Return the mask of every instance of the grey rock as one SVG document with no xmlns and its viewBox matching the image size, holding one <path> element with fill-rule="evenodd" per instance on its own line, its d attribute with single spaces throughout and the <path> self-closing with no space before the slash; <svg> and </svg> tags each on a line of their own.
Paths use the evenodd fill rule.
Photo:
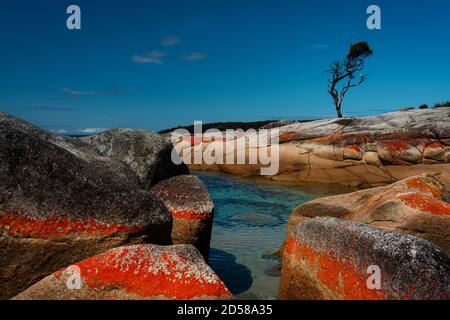
<svg viewBox="0 0 450 320">
<path fill-rule="evenodd" d="M 158 182 L 178 175 L 189 174 L 189 170 L 185 164 L 177 165 L 172 162 L 171 155 L 173 148 L 169 141 L 160 136 L 159 134 L 144 130 L 120 129 L 113 129 L 95 136 L 83 138 L 83 141 L 95 147 L 103 155 L 124 162 L 133 170 L 140 180 L 142 186 L 148 189 Z"/>
<path fill-rule="evenodd" d="M 369 276 L 366 271 L 368 267 L 375 265 L 380 268 L 382 279 L 382 288 L 376 292 L 382 299 L 450 299 L 450 255 L 442 249 L 423 239 L 416 237 L 370 227 L 364 224 L 326 217 L 312 219 L 296 227 L 292 238 L 294 243 L 300 248 L 309 248 L 309 255 L 313 254 L 333 262 L 337 269 L 333 271 L 338 273 L 316 278 L 321 271 L 315 272 L 311 260 L 302 267 L 291 269 L 295 264 L 301 261 L 292 261 L 301 257 L 290 254 L 283 255 L 283 267 L 281 283 L 281 295 L 283 299 L 302 298 L 302 294 L 296 297 L 296 292 L 300 292 L 307 284 L 312 286 L 306 294 L 316 292 L 315 298 L 333 298 L 342 299 L 350 296 L 355 299 L 364 299 L 366 293 L 371 291 L 366 288 L 366 280 Z M 336 276 L 344 279 L 344 286 L 329 284 L 325 281 L 333 282 Z M 356 289 L 349 291 L 345 285 L 345 280 L 350 275 L 352 280 L 352 285 Z M 356 277 L 361 277 L 361 287 L 355 281 Z M 296 250 L 292 248 L 286 250 Z"/>
<path fill-rule="evenodd" d="M 151 242 L 150 243 L 167 244 L 171 242 L 170 236 L 172 219 L 163 203 L 147 192 L 140 188 L 133 173 L 126 172 L 127 168 L 119 162 L 102 157 L 95 149 L 75 139 L 56 137 L 49 133 L 8 115 L 0 114 L 0 261 L 2 271 L 0 275 L 0 298 L 7 298 L 13 296 L 35 282 L 62 267 L 119 245 Z"/>
</svg>

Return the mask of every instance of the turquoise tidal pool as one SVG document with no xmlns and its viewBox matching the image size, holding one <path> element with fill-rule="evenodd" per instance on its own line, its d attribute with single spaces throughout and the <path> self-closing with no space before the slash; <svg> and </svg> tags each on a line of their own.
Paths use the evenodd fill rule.
<svg viewBox="0 0 450 320">
<path fill-rule="evenodd" d="M 279 282 L 280 268 L 279 260 L 273 255 L 281 246 L 285 236 L 289 217 L 292 210 L 300 204 L 320 197 L 354 191 L 347 188 L 303 185 L 305 186 L 291 186 L 267 181 L 263 179 L 251 179 L 238 177 L 217 173 L 194 172 L 205 183 L 215 204 L 215 214 L 212 234 L 209 264 L 238 299 L 277 299 Z"/>
</svg>

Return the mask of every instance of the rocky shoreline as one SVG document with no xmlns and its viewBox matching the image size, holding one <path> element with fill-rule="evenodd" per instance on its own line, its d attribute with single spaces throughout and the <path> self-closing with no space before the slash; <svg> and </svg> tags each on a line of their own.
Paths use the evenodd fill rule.
<svg viewBox="0 0 450 320">
<path fill-rule="evenodd" d="M 322 198 L 308 202 L 294 209 L 290 218 L 287 235 L 281 254 L 283 258 L 280 291 L 280 299 L 355 299 L 359 300 L 402 299 L 423 300 L 450 299 L 450 216 L 449 189 L 435 176 L 423 175 L 406 179 L 388 186 L 365 190 L 342 195 Z M 381 287 L 375 290 L 368 288 L 367 284 L 371 274 L 370 267 L 379 269 Z"/>
<path fill-rule="evenodd" d="M 233 299 L 231 292 L 207 264 L 214 214 L 214 204 L 205 186 L 184 164 L 176 165 L 171 161 L 173 146 L 160 135 L 142 130 L 114 129 L 96 136 L 79 139 L 54 135 L 19 119 L 0 112 L 0 299 Z M 281 175 L 271 179 L 373 186 L 380 186 L 347 194 L 313 200 L 295 208 L 290 218 L 285 242 L 281 251 L 282 263 L 279 295 L 281 299 L 450 299 L 450 209 L 449 172 L 450 126 L 448 109 L 401 112 L 368 118 L 321 121 L 283 126 L 280 130 Z M 255 167 L 215 167 L 226 172 L 254 173 Z M 369 287 L 370 270 L 380 272 L 380 287 Z"/>
<path fill-rule="evenodd" d="M 189 290 L 195 281 L 199 281 L 194 295 L 182 298 L 218 298 L 231 297 L 229 291 L 206 264 L 195 246 L 207 257 L 213 214 L 213 205 L 206 189 L 198 179 L 188 175 L 189 171 L 185 165 L 174 165 L 170 160 L 172 145 L 157 134 L 139 130 L 116 129 L 84 140 L 54 135 L 19 119 L 0 113 L 0 245 L 0 299 L 12 298 L 35 284 L 39 289 L 37 293 L 31 288 L 19 298 L 59 298 L 52 291 L 56 285 L 63 298 L 109 299 L 114 298 L 178 298 L 163 285 L 155 287 L 153 291 L 140 295 L 133 291 L 146 286 L 148 275 L 137 272 L 132 290 L 128 287 L 126 278 L 121 280 L 123 268 L 112 268 L 108 261 L 111 251 L 117 253 L 117 264 L 128 263 L 134 259 L 139 267 L 154 258 L 167 260 L 166 268 L 154 270 L 154 276 L 161 277 L 161 284 L 171 280 L 173 288 L 181 292 Z M 82 293 L 76 290 L 63 290 L 60 283 L 45 277 L 74 266 L 81 268 L 93 259 L 97 265 L 108 266 L 108 276 L 92 287 L 85 274 L 81 275 L 84 285 Z M 146 253 L 142 257 L 121 255 L 135 248 Z M 178 260 L 187 265 L 182 273 L 172 267 Z M 198 276 L 213 279 L 210 285 Z M 183 246 L 170 247 L 174 243 L 187 243 Z M 122 288 L 111 292 L 110 286 Z"/>
<path fill-rule="evenodd" d="M 349 186 L 374 187 L 389 184 L 408 177 L 426 173 L 441 173 L 441 178 L 445 183 L 450 184 L 450 108 L 445 108 L 399 111 L 371 117 L 322 120 L 284 125 L 278 128 L 279 148 L 279 170 L 277 174 L 265 178 L 293 183 L 313 183 L 336 184 Z M 196 163 L 189 166 L 191 170 L 218 171 L 242 175 L 260 175 L 261 164 L 216 164 Z M 225 143 L 221 141 L 209 141 L 207 137 L 203 139 L 195 139 L 174 143 L 185 153 L 200 143 L 203 150 L 222 144 L 226 152 L 227 146 L 239 144 L 240 139 L 250 139 L 252 134 L 230 140 Z M 249 151 L 247 146 L 245 153 Z"/>
</svg>

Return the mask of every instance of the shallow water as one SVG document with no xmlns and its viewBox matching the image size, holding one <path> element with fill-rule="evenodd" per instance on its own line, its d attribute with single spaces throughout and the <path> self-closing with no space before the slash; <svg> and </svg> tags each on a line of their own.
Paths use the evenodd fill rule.
<svg viewBox="0 0 450 320">
<path fill-rule="evenodd" d="M 215 214 L 212 235 L 209 264 L 221 278 L 238 299 L 277 299 L 279 280 L 279 260 L 271 255 L 279 249 L 283 241 L 287 227 L 288 219 L 292 210 L 300 204 L 322 196 L 349 192 L 354 190 L 336 187 L 298 186 L 289 186 L 266 181 L 262 179 L 248 179 L 216 173 L 196 173 L 206 185 L 215 204 Z"/>
</svg>

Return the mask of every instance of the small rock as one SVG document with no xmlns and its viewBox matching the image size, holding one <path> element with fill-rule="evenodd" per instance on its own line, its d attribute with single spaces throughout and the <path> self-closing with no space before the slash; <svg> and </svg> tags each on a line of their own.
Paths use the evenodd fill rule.
<svg viewBox="0 0 450 320">
<path fill-rule="evenodd" d="M 178 176 L 160 182 L 149 191 L 163 202 L 171 214 L 173 218 L 172 240 L 174 244 L 191 244 L 198 248 L 206 260 L 208 258 L 214 212 L 214 205 L 204 184 L 198 177 L 190 175 Z"/>
</svg>

